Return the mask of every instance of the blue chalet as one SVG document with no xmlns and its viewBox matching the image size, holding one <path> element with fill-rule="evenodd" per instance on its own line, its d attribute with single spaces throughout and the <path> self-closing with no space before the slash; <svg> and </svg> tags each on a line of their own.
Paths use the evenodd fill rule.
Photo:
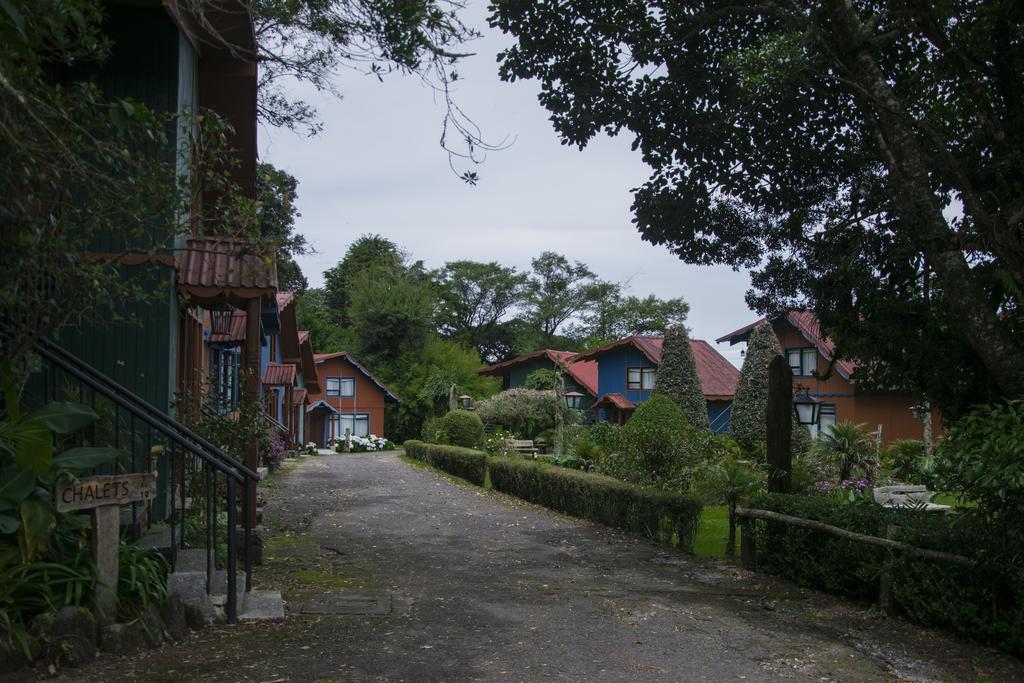
<svg viewBox="0 0 1024 683">
<path fill-rule="evenodd" d="M 596 361 L 598 365 L 598 399 L 593 406 L 597 419 L 621 424 L 627 421 L 638 405 L 649 398 L 654 387 L 657 370 L 661 361 L 663 337 L 647 336 L 631 336 L 606 345 L 580 353 L 573 357 L 572 361 Z M 698 375 L 706 399 L 712 431 L 720 434 L 730 432 L 731 406 L 740 372 L 704 340 L 690 340 Z"/>
</svg>

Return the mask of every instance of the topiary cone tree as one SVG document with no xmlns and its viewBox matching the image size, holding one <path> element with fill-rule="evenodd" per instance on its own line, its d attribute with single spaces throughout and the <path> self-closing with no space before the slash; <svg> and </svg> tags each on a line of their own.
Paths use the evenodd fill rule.
<svg viewBox="0 0 1024 683">
<path fill-rule="evenodd" d="M 768 391 L 768 367 L 774 356 L 782 354 L 779 341 L 770 324 L 762 323 L 753 329 L 748 339 L 747 348 L 731 410 L 731 437 L 748 453 L 756 453 L 766 438 L 766 414 Z M 806 453 L 813 443 L 808 426 L 797 423 L 795 413 L 793 417 L 792 448 L 794 455 Z"/>
<path fill-rule="evenodd" d="M 695 359 L 685 326 L 676 325 L 667 329 L 664 338 L 661 362 L 657 372 L 654 393 L 663 395 L 671 399 L 681 408 L 693 427 L 699 430 L 708 431 L 710 426 L 706 402 L 697 372 Z"/>
<path fill-rule="evenodd" d="M 732 437 L 746 452 L 753 452 L 766 438 L 766 414 L 768 391 L 768 367 L 773 357 L 782 354 L 778 339 L 770 324 L 762 323 L 753 329 L 748 339 L 746 353 L 741 369 L 732 406 L 730 418 Z"/>
</svg>

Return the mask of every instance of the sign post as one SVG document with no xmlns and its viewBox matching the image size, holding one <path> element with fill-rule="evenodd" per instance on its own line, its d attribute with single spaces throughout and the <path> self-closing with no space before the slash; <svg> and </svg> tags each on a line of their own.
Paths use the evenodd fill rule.
<svg viewBox="0 0 1024 683">
<path fill-rule="evenodd" d="M 119 524 L 120 520 L 119 508 L 121 504 L 139 501 L 148 502 L 156 495 L 156 473 L 138 473 L 134 474 L 93 476 L 61 483 L 56 491 L 56 507 L 59 512 L 93 509 L 93 527 L 92 550 L 98 576 L 95 592 L 95 599 L 101 622 L 112 622 L 116 616 L 116 595 L 118 579 Z"/>
</svg>

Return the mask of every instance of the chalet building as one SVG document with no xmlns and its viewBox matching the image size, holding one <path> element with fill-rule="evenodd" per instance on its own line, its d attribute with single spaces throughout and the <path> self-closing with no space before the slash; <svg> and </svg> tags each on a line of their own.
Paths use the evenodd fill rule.
<svg viewBox="0 0 1024 683">
<path fill-rule="evenodd" d="M 562 370 L 566 393 L 575 392 L 582 395 L 579 402 L 579 408 L 590 411 L 597 398 L 598 370 L 597 363 L 591 361 L 569 362 L 569 359 L 575 356 L 574 352 L 545 349 L 536 352 L 520 356 L 482 368 L 476 372 L 481 375 L 500 377 L 502 381 L 502 389 L 521 388 L 530 374 L 540 369 Z"/>
<path fill-rule="evenodd" d="M 903 392 L 870 391 L 859 388 L 854 377 L 855 364 L 847 360 L 837 360 L 829 373 L 834 355 L 834 342 L 821 332 L 817 318 L 812 312 L 793 310 L 770 320 L 762 319 L 720 337 L 716 342 L 745 343 L 755 327 L 766 322 L 771 324 L 794 376 L 795 389 L 806 389 L 810 395 L 821 401 L 819 423 L 810 427 L 815 438 L 824 429 L 841 421 L 862 424 L 880 435 L 883 445 L 902 439 L 923 439 L 923 423 L 913 417 L 911 408 L 920 402 L 920 397 Z M 941 414 L 935 409 L 932 415 L 933 429 L 936 434 L 941 431 Z"/>
<path fill-rule="evenodd" d="M 317 381 L 317 389 L 309 392 L 308 421 L 308 439 L 321 447 L 327 447 L 328 442 L 336 438 L 343 438 L 347 429 L 357 436 L 377 435 L 384 436 L 384 410 L 386 405 L 401 403 L 399 397 L 347 352 L 314 355 Z"/>
<path fill-rule="evenodd" d="M 593 405 L 596 419 L 621 424 L 628 420 L 639 404 L 649 399 L 654 388 L 657 370 L 660 365 L 664 338 L 659 336 L 631 336 L 612 343 L 577 354 L 570 359 L 572 363 L 593 362 L 597 364 L 597 385 L 599 398 Z M 718 434 L 730 432 L 731 405 L 739 377 L 739 371 L 704 340 L 691 340 L 690 344 L 694 354 L 697 372 L 707 404 L 711 429 Z"/>
</svg>

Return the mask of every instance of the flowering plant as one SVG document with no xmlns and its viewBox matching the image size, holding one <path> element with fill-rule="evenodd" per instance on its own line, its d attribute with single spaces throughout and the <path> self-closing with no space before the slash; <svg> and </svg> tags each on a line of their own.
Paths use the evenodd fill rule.
<svg viewBox="0 0 1024 683">
<path fill-rule="evenodd" d="M 355 453 L 370 452 L 377 452 L 394 449 L 395 445 L 388 439 L 370 434 L 364 437 L 355 435 L 350 436 L 351 452 Z M 342 453 L 345 448 L 345 439 L 343 438 L 332 439 L 331 443 L 337 452 Z"/>
<path fill-rule="evenodd" d="M 317 446 L 315 442 L 308 442 L 304 448 L 305 452 L 309 455 L 317 455 Z"/>
</svg>

